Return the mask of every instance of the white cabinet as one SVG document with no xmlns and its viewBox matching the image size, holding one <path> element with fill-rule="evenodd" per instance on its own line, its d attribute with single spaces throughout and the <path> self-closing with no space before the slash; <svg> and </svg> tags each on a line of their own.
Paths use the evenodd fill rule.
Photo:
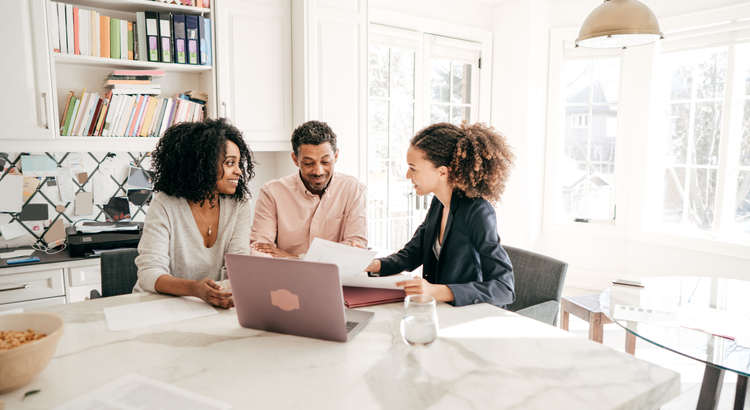
<svg viewBox="0 0 750 410">
<path fill-rule="evenodd" d="M 52 87 L 50 76 L 50 64 L 45 15 L 45 2 L 36 0 L 9 0 L 3 2 L 3 22 L 0 26 L 0 36 L 3 40 L 2 51 L 3 61 L 0 65 L 0 76 L 2 80 L 4 97 L 0 100 L 0 139 L 16 139 L 20 138 L 49 139 L 54 138 L 54 123 Z"/>
<path fill-rule="evenodd" d="M 366 175 L 367 89 L 367 43 L 368 25 L 367 12 L 368 4 L 366 0 L 335 0 L 295 1 L 292 8 L 293 35 L 294 124 L 299 124 L 312 119 L 327 122 L 337 135 L 340 154 L 336 169 L 364 180 Z"/>
<path fill-rule="evenodd" d="M 65 292 L 63 281 L 63 270 L 58 268 L 54 269 L 46 269 L 36 271 L 13 273 L 0 275 L 0 305 L 9 303 L 54 297 L 64 296 Z"/>
<path fill-rule="evenodd" d="M 291 150 L 290 138 L 292 130 L 292 112 L 291 5 L 290 0 L 253 1 L 249 0 L 219 0 L 215 5 L 217 18 L 216 33 L 219 100 L 219 115 L 226 117 L 242 132 L 251 149 L 264 151 L 273 150 Z"/>
</svg>

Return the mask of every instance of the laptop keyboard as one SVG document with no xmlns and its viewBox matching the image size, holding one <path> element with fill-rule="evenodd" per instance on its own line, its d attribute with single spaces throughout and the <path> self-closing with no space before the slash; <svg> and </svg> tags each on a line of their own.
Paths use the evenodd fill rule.
<svg viewBox="0 0 750 410">
<path fill-rule="evenodd" d="M 346 322 L 347 334 L 359 324 L 359 322 L 348 321 Z"/>
</svg>

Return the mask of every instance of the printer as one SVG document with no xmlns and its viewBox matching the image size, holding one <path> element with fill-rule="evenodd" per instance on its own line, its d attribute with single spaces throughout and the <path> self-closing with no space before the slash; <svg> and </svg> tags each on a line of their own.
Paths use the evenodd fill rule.
<svg viewBox="0 0 750 410">
<path fill-rule="evenodd" d="M 70 254 L 72 257 L 89 256 L 96 255 L 96 251 L 107 250 L 122 248 L 136 248 L 139 242 L 143 232 L 143 222 L 87 222 L 80 225 L 66 228 L 66 232 Z"/>
</svg>

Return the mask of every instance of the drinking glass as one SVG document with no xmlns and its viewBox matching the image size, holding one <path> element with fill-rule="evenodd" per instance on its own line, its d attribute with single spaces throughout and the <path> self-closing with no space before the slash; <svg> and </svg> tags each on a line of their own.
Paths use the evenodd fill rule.
<svg viewBox="0 0 750 410">
<path fill-rule="evenodd" d="M 222 266 L 220 276 L 220 280 L 218 284 L 220 287 L 220 291 L 223 292 L 229 292 L 231 291 L 231 287 L 230 282 L 228 278 L 226 266 Z"/>
<path fill-rule="evenodd" d="M 437 339 L 438 323 L 436 308 L 436 302 L 433 297 L 426 295 L 410 295 L 405 298 L 403 314 L 401 324 L 401 333 L 405 342 L 411 346 L 422 347 L 429 345 Z"/>
</svg>

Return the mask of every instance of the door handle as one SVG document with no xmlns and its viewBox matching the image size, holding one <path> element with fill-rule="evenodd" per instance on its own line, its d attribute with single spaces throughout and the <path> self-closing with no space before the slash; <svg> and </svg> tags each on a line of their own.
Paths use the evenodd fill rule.
<svg viewBox="0 0 750 410">
<path fill-rule="evenodd" d="M 42 93 L 44 111 L 45 129 L 49 129 L 49 121 L 48 114 L 46 97 L 46 93 Z"/>
<path fill-rule="evenodd" d="M 222 102 L 223 112 L 223 117 L 226 118 L 227 118 L 227 106 L 226 102 Z"/>
<path fill-rule="evenodd" d="M 29 284 L 25 284 L 20 286 L 15 287 L 0 289 L 0 292 L 11 291 L 16 290 L 20 290 L 29 288 L 30 286 Z"/>
</svg>

